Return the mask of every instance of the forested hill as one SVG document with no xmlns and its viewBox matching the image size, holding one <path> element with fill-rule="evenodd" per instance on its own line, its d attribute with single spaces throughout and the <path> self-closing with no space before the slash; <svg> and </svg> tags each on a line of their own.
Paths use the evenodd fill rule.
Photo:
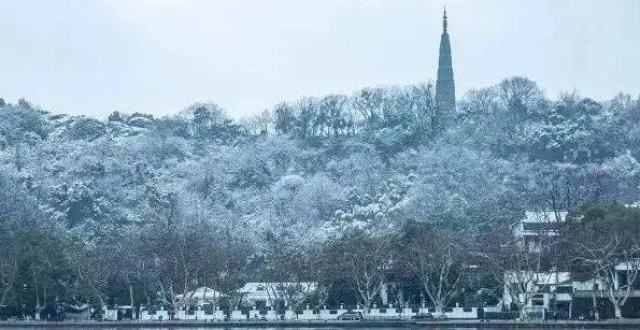
<svg viewBox="0 0 640 330">
<path fill-rule="evenodd" d="M 195 104 L 176 116 L 158 118 L 148 114 L 126 114 L 115 112 L 105 121 L 88 117 L 51 114 L 23 100 L 14 105 L 0 101 L 0 213 L 3 236 L 16 234 L 22 228 L 40 228 L 93 248 L 118 246 L 113 242 L 142 233 L 152 233 L 179 227 L 183 230 L 242 238 L 249 255 L 258 253 L 266 240 L 291 239 L 303 244 L 322 241 L 349 228 L 388 232 L 411 220 L 474 230 L 510 222 L 522 216 L 525 210 L 570 209 L 586 200 L 614 200 L 628 203 L 639 199 L 640 159 L 640 99 L 623 94 L 601 103 L 574 93 L 550 100 L 534 82 L 517 76 L 487 88 L 474 90 L 459 101 L 455 118 L 437 118 L 431 85 L 363 89 L 350 96 L 332 95 L 280 104 L 261 115 L 234 123 L 216 104 Z"/>
</svg>

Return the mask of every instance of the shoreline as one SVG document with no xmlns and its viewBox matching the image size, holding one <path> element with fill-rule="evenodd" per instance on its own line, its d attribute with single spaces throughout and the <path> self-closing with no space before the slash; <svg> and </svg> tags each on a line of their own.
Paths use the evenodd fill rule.
<svg viewBox="0 0 640 330">
<path fill-rule="evenodd" d="M 556 321 L 529 321 L 495 320 L 486 321 L 476 320 L 413 321 L 382 321 L 378 320 L 364 321 L 255 321 L 217 322 L 195 321 L 78 321 L 74 322 L 64 321 L 59 322 L 53 321 L 0 321 L 0 328 L 40 327 L 47 328 L 167 328 L 192 328 L 196 327 L 207 328 L 334 328 L 375 328 L 390 327 L 413 328 L 475 328 L 479 329 L 490 328 L 533 328 L 538 329 L 543 328 L 608 329 L 612 328 L 625 329 L 635 329 L 640 328 L 640 319 L 587 321 L 574 321 L 570 320 Z"/>
</svg>

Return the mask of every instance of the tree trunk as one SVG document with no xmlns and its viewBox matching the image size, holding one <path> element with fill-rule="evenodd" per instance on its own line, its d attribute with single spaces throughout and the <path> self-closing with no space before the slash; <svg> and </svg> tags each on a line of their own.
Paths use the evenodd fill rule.
<svg viewBox="0 0 640 330">
<path fill-rule="evenodd" d="M 94 291 L 97 298 L 100 306 L 100 310 L 102 314 L 102 316 L 100 317 L 104 318 L 107 305 L 98 289 L 95 289 L 94 287 Z"/>
<path fill-rule="evenodd" d="M 134 307 L 134 293 L 133 286 L 130 282 L 129 287 L 130 305 L 132 309 L 132 313 L 133 314 Z M 132 317 L 134 316 L 132 315 Z"/>
<path fill-rule="evenodd" d="M 592 307 L 594 315 L 595 320 L 599 320 L 600 319 L 599 312 L 597 304 L 597 298 L 595 294 L 596 293 L 592 294 Z"/>
<path fill-rule="evenodd" d="M 46 280 L 43 286 L 42 304 L 43 309 L 47 304 L 47 285 Z"/>
<path fill-rule="evenodd" d="M 7 286 L 3 291 L 2 295 L 0 297 L 0 306 L 4 306 L 6 298 L 11 289 L 11 286 Z"/>
<path fill-rule="evenodd" d="M 609 286 L 608 294 L 609 300 L 610 301 L 614 308 L 615 316 L 616 319 L 621 319 L 623 318 L 621 309 L 626 299 L 618 299 L 615 297 L 615 293 L 614 286 Z"/>
<path fill-rule="evenodd" d="M 614 303 L 615 318 L 620 319 L 622 319 L 623 318 L 620 304 Z"/>
<path fill-rule="evenodd" d="M 40 307 L 40 303 L 39 286 L 39 282 L 36 274 L 33 275 L 34 280 L 34 284 L 36 303 L 35 310 L 38 311 L 39 311 Z"/>
<path fill-rule="evenodd" d="M 519 315 L 521 320 L 524 320 L 526 317 L 526 313 L 525 315 L 524 307 L 527 305 L 525 304 L 521 305 L 518 305 L 519 311 Z"/>
</svg>

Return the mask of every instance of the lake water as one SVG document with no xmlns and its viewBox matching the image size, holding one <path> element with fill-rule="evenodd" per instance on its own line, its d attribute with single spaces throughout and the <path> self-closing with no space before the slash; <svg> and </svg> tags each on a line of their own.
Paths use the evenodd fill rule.
<svg viewBox="0 0 640 330">
<path fill-rule="evenodd" d="M 285 327 L 281 328 L 277 327 L 270 328 L 260 327 L 242 327 L 226 328 L 222 327 L 218 328 L 214 327 L 160 327 L 156 328 L 146 327 L 139 328 L 133 327 L 115 327 L 111 328 L 105 327 L 97 327 L 94 329 L 107 330 L 185 330 L 210 330 L 214 329 L 243 330 L 364 330 L 368 329 L 383 330 L 396 330 L 419 329 L 431 329 L 436 330 L 441 329 L 451 330 L 462 329 L 462 328 L 423 327 L 416 327 L 377 327 L 373 328 L 357 327 L 324 327 L 320 328 L 306 327 L 295 328 L 291 327 Z M 47 327 L 4 327 L 0 324 L 0 329 L 31 330 L 49 330 L 72 329 L 88 329 L 86 328 L 81 328 Z M 464 328 L 464 330 L 479 330 L 476 328 Z"/>
<path fill-rule="evenodd" d="M 234 328 L 216 327 L 159 327 L 155 328 L 149 327 L 128 327 L 97 327 L 94 329 L 107 330 L 169 330 L 211 330 L 217 329 L 240 330 L 363 330 L 369 328 L 361 327 L 323 327 L 319 328 L 309 327 L 300 327 L 296 328 L 292 327 L 273 327 L 269 328 L 265 327 L 232 327 Z M 32 327 L 3 327 L 0 323 L 0 329 L 44 330 L 76 329 L 85 329 L 87 328 L 72 327 L 68 328 L 60 327 L 48 327 L 44 326 Z M 377 327 L 369 329 L 384 330 L 396 330 L 419 329 L 425 329 L 426 327 Z M 430 329 L 443 329 L 452 330 L 457 328 L 452 328 L 428 327 Z M 465 328 L 465 330 L 479 330 L 475 328 Z"/>
<path fill-rule="evenodd" d="M 419 326 L 409 327 L 377 327 L 373 328 L 357 327 L 320 327 L 322 328 L 304 327 L 295 328 L 291 327 L 274 327 L 270 328 L 262 327 L 223 328 L 209 327 L 160 327 L 156 328 L 146 327 L 139 328 L 135 327 L 97 327 L 94 329 L 107 330 L 202 330 L 223 329 L 234 330 L 238 329 L 243 330 L 363 330 L 367 329 L 382 330 L 396 330 L 419 329 L 446 330 L 481 330 L 477 328 L 455 328 L 441 327 Z M 89 329 L 77 327 L 67 328 L 59 326 L 57 327 L 47 327 L 43 326 L 35 327 L 3 327 L 0 323 L 0 329 L 35 330 L 49 330 L 72 329 Z M 635 327 L 621 327 L 615 329 L 639 329 Z M 602 329 L 597 329 L 589 328 L 589 330 L 604 330 Z M 512 329 L 507 326 L 502 329 Z M 574 327 L 566 329 L 576 329 Z M 529 329 L 532 330 L 538 330 L 536 329 Z"/>
<path fill-rule="evenodd" d="M 404 327 L 350 327 L 346 326 L 342 327 L 334 327 L 330 326 L 322 327 L 259 327 L 255 327 L 247 325 L 247 327 L 223 327 L 225 326 L 215 327 L 211 326 L 205 327 L 199 327 L 195 326 L 187 327 L 177 326 L 175 327 L 168 325 L 164 327 L 137 327 L 132 325 L 111 327 L 104 325 L 97 327 L 86 326 L 86 327 L 77 326 L 71 327 L 66 327 L 61 324 L 54 326 L 48 326 L 44 325 L 38 326 L 8 326 L 0 322 L 0 330 L 7 330 L 11 329 L 18 330 L 47 330 L 76 329 L 80 330 L 85 329 L 114 330 L 210 330 L 214 329 L 237 330 L 364 330 L 368 329 L 383 330 L 397 330 L 418 329 L 441 330 L 480 330 L 480 328 L 472 328 L 466 327 L 462 328 L 422 325 L 418 326 L 412 325 L 408 325 Z M 612 328 L 621 330 L 632 329 L 640 329 L 637 325 L 633 326 L 620 324 Z M 494 329 L 513 329 L 506 324 L 504 327 L 497 327 Z M 587 327 L 582 329 L 597 330 L 605 330 L 603 329 Z M 578 329 L 574 323 L 572 327 L 568 327 L 565 329 Z M 544 328 L 526 328 L 532 330 L 540 330 Z M 563 329 L 559 326 L 552 329 Z"/>
<path fill-rule="evenodd" d="M 159 327 L 155 328 L 149 327 L 130 327 L 98 327 L 94 329 L 107 330 L 186 330 L 210 330 L 214 329 L 243 330 L 358 330 L 369 329 L 362 327 L 324 327 L 320 328 L 306 327 L 301 327 L 297 328 L 291 327 L 274 327 L 270 328 L 264 327 L 232 327 L 234 328 L 216 327 Z M 44 326 L 32 327 L 3 327 L 0 323 L 0 329 L 44 330 L 55 330 L 66 329 L 63 327 L 48 327 Z M 403 330 L 412 329 L 411 327 L 376 327 L 370 329 L 383 330 Z M 442 329 L 452 330 L 457 328 L 428 328 L 433 330 Z M 479 330 L 474 328 L 465 328 L 465 330 Z M 85 328 L 80 328 L 70 327 L 69 329 L 87 329 Z M 418 329 L 421 327 L 416 327 L 414 329 Z"/>
<path fill-rule="evenodd" d="M 0 324 L 0 330 L 11 329 L 16 330 L 49 330 L 76 329 L 80 330 L 85 329 L 114 330 L 216 330 L 267 330 L 364 330 L 368 329 L 383 330 L 400 330 L 415 329 L 446 330 L 481 330 L 477 328 L 465 328 L 425 326 L 388 327 L 318 327 L 243 327 L 174 327 L 170 326 L 162 327 L 135 327 L 131 326 L 113 327 L 107 327 L 103 326 L 97 327 L 65 327 L 60 325 L 51 327 L 45 326 L 8 326 Z M 619 329 L 639 329 L 635 327 L 631 328 L 616 328 Z M 589 330 L 602 330 L 600 329 L 595 329 L 589 328 Z M 527 328 L 531 330 L 537 330 L 532 328 Z M 505 326 L 504 329 L 510 328 Z M 495 328 L 500 330 L 500 327 Z"/>
</svg>

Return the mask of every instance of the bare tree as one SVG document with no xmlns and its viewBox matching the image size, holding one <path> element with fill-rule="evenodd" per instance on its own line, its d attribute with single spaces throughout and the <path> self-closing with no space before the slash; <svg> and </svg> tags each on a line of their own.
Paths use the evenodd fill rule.
<svg viewBox="0 0 640 330">
<path fill-rule="evenodd" d="M 375 299 L 378 298 L 384 288 L 386 280 L 395 259 L 388 236 L 373 236 L 361 231 L 348 232 L 342 237 L 328 246 L 328 253 L 333 271 L 336 278 L 343 276 L 347 279 L 353 281 L 355 290 L 359 301 L 363 306 L 366 314 L 368 313 Z"/>
<path fill-rule="evenodd" d="M 0 258 L 0 308 L 4 307 L 7 301 L 7 299 L 13 287 L 17 277 L 18 265 L 16 257 L 12 250 L 3 246 L 4 253 L 2 258 Z"/>
<path fill-rule="evenodd" d="M 367 88 L 356 93 L 352 98 L 352 106 L 360 115 L 365 127 L 369 128 L 379 120 L 381 116 L 381 109 L 384 99 L 384 89 L 380 88 Z"/>
<path fill-rule="evenodd" d="M 424 290 L 436 309 L 436 313 L 442 314 L 444 308 L 461 288 L 461 281 L 464 276 L 467 258 L 463 235 L 446 230 L 434 228 L 425 224 L 414 223 L 407 226 L 405 237 L 406 263 L 413 273 L 420 281 Z"/>
<path fill-rule="evenodd" d="M 487 235 L 480 240 L 484 259 L 484 265 L 498 283 L 502 284 L 503 288 L 513 304 L 515 304 L 523 317 L 524 311 L 523 307 L 528 305 L 541 283 L 549 281 L 557 272 L 553 267 L 550 258 L 556 239 L 544 232 L 538 233 L 538 240 L 535 248 L 531 248 L 524 242 L 516 238 L 508 227 L 502 227 Z"/>
<path fill-rule="evenodd" d="M 582 207 L 573 219 L 571 225 L 567 227 L 565 234 L 568 238 L 568 243 L 572 248 L 573 258 L 583 268 L 589 270 L 594 277 L 594 282 L 600 286 L 613 306 L 616 318 L 623 318 L 622 309 L 637 284 L 640 273 L 640 210 L 619 205 L 588 204 Z"/>
<path fill-rule="evenodd" d="M 297 242 L 289 239 L 272 237 L 269 244 L 269 250 L 267 256 L 267 265 L 266 278 L 269 283 L 267 286 L 267 292 L 274 305 L 283 304 L 285 308 L 289 307 L 293 307 L 297 308 L 304 298 L 315 289 L 315 285 L 309 285 L 312 275 L 310 271 L 310 261 L 306 249 Z"/>
<path fill-rule="evenodd" d="M 104 292 L 106 288 L 108 279 L 112 274 L 114 270 L 114 266 L 101 261 L 99 254 L 95 251 L 90 251 L 79 242 L 67 253 L 68 263 L 72 266 L 73 273 L 79 293 L 90 301 L 96 301 L 102 309 L 106 308 L 107 304 L 106 296 Z"/>
<path fill-rule="evenodd" d="M 582 248 L 585 255 L 576 259 L 591 268 L 594 276 L 594 282 L 599 284 L 614 308 L 615 318 L 623 318 L 622 309 L 629 297 L 640 272 L 640 261 L 637 257 L 640 252 L 640 248 L 636 247 L 630 250 L 619 251 L 620 247 L 620 243 L 614 238 L 611 242 L 599 248 L 593 248 L 584 244 L 578 243 L 576 244 Z M 619 276 L 621 271 L 625 276 Z M 622 281 L 618 280 L 622 277 Z"/>
</svg>

